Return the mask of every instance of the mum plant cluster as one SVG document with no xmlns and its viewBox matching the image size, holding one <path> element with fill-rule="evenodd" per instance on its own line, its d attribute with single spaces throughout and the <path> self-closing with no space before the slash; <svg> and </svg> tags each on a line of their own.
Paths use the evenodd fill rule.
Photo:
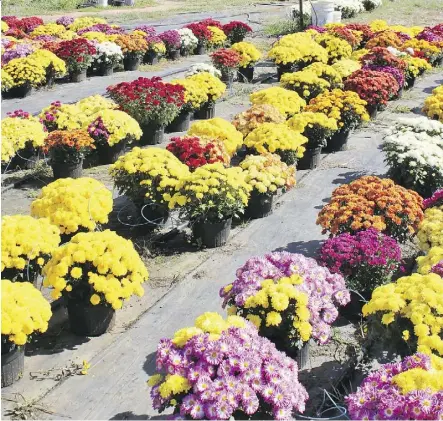
<svg viewBox="0 0 443 421">
<path fill-rule="evenodd" d="M 305 367 L 310 341 L 322 346 L 331 340 L 333 321 L 361 294 L 369 302 L 358 310 L 367 320 L 368 335 L 385 337 L 398 347 L 404 361 L 384 366 L 364 380 L 359 389 L 345 399 L 352 419 L 434 419 L 442 416 L 443 328 L 443 192 L 433 154 L 441 147 L 442 123 L 437 122 L 439 87 L 424 105 L 429 117 L 398 121 L 386 137 L 383 148 L 392 178 L 365 176 L 336 189 L 316 220 L 328 236 L 315 259 L 294 253 L 276 252 L 250 258 L 236 272 L 232 282 L 220 289 L 221 307 L 227 307 L 228 317 L 206 312 L 196 319 L 194 326 L 178 330 L 171 339 L 161 339 L 157 349 L 157 372 L 149 381 L 154 409 L 173 411 L 173 419 L 227 419 L 262 418 L 288 419 L 295 413 L 303 413 L 309 395 L 298 378 L 298 370 Z M 314 168 L 313 157 L 323 148 L 333 152 L 344 148 L 350 132 L 412 84 L 414 79 L 443 57 L 442 27 L 422 28 L 390 27 L 381 20 L 368 25 L 332 25 L 282 37 L 268 53 L 279 67 L 280 85 L 251 93 L 251 108 L 235 116 L 232 123 L 210 114 L 227 87 L 219 78 L 253 64 L 260 58 L 253 45 L 242 40 L 248 28 L 232 22 L 224 27 L 214 19 L 188 25 L 200 48 L 208 46 L 211 38 L 222 47 L 228 35 L 232 47 L 212 53 L 213 65 L 196 65 L 183 79 L 168 83 L 158 78 L 142 78 L 108 87 L 110 100 L 97 95 L 72 104 L 53 103 L 34 118 L 19 109 L 4 120 L 2 160 L 7 163 L 19 150 L 39 147 L 56 164 L 77 164 L 93 150 L 99 157 L 115 151 L 109 171 L 118 191 L 132 201 L 150 229 L 163 225 L 171 212 L 178 212 L 192 229 L 193 237 L 210 248 L 226 244 L 232 220 L 244 213 L 260 218 L 272 212 L 272 198 L 295 185 L 295 168 Z M 92 337 L 106 332 L 115 314 L 132 295 L 141 296 L 149 273 L 131 241 L 105 229 L 113 206 L 112 192 L 93 178 L 61 176 L 44 188 L 31 205 L 31 216 L 17 215 L 3 218 L 2 228 L 2 292 L 2 353 L 20 353 L 30 334 L 46 331 L 50 313 L 47 302 L 32 283 L 40 274 L 53 299 L 65 298 L 73 332 Z M 173 138 L 166 148 L 111 149 L 124 142 L 156 143 L 156 133 L 174 122 L 180 115 L 194 113 L 198 118 L 182 136 Z M 400 245 L 416 235 L 423 253 L 416 273 L 393 280 L 402 260 Z M 79 23 L 65 18 L 58 24 L 65 31 L 106 34 L 103 22 Z M 128 48 L 157 35 L 146 27 L 137 28 L 135 35 L 120 33 L 118 28 L 110 27 Z M 168 31 L 160 37 L 165 46 L 178 46 L 176 36 Z M 423 156 L 408 152 L 426 141 Z M 101 323 L 92 323 L 84 315 L 94 313 Z M 394 160 L 394 154 L 410 154 Z"/>
<path fill-rule="evenodd" d="M 31 93 L 32 88 L 40 88 L 53 85 L 55 79 L 67 76 L 73 82 L 79 82 L 85 79 L 87 72 L 91 75 L 110 76 L 115 69 L 123 68 L 127 71 L 136 70 L 141 63 L 153 64 L 163 57 L 173 60 L 192 54 L 203 54 L 207 49 L 211 50 L 226 45 L 241 42 L 247 33 L 253 30 L 243 22 L 233 21 L 223 25 L 211 19 L 193 23 L 177 30 L 169 30 L 158 34 L 155 28 L 147 25 L 141 25 L 130 31 L 116 25 L 108 24 L 105 19 L 94 17 L 84 17 L 72 18 L 67 16 L 59 18 L 55 23 L 44 23 L 40 17 L 26 17 L 21 19 L 14 16 L 2 16 L 2 52 L 1 56 L 2 76 L 2 96 L 7 97 L 24 97 Z"/>
</svg>

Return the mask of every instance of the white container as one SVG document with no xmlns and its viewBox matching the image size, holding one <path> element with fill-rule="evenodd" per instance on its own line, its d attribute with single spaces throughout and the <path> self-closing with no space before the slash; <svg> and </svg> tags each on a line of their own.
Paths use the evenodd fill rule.
<svg viewBox="0 0 443 421">
<path fill-rule="evenodd" d="M 108 5 L 108 0 L 98 0 L 98 7 L 107 7 Z"/>
<path fill-rule="evenodd" d="M 323 26 L 326 24 L 334 22 L 334 1 L 323 1 L 312 2 L 312 19 L 313 25 L 319 26 Z"/>
<path fill-rule="evenodd" d="M 342 14 L 341 11 L 334 11 L 333 14 L 333 23 L 341 23 Z"/>
</svg>

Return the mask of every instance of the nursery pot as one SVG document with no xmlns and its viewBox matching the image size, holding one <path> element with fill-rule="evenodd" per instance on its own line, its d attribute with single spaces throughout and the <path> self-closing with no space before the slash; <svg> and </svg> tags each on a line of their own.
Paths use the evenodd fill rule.
<svg viewBox="0 0 443 421">
<path fill-rule="evenodd" d="M 124 57 L 123 62 L 125 71 L 134 71 L 138 70 L 140 63 L 140 58 L 138 57 Z"/>
<path fill-rule="evenodd" d="M 379 104 L 368 104 L 366 107 L 368 113 L 371 119 L 372 120 L 373 120 L 377 117 L 378 105 Z"/>
<path fill-rule="evenodd" d="M 197 55 L 202 55 L 206 54 L 206 48 L 204 44 L 199 43 L 195 49 L 194 54 Z"/>
<path fill-rule="evenodd" d="M 111 307 L 107 306 L 103 304 L 93 305 L 88 301 L 69 299 L 67 301 L 68 317 L 72 333 L 81 336 L 100 336 L 112 328 L 115 322 L 115 310 Z"/>
<path fill-rule="evenodd" d="M 55 82 L 55 74 L 56 76 L 55 70 L 52 64 L 46 68 L 46 86 L 50 88 L 53 87 L 53 86 Z"/>
<path fill-rule="evenodd" d="M 332 152 L 343 151 L 347 149 L 347 145 L 349 136 L 350 135 L 350 131 L 346 129 L 345 130 L 341 130 L 336 132 L 335 133 L 332 137 L 328 139 L 327 145 L 324 149 L 325 152 Z"/>
<path fill-rule="evenodd" d="M 166 128 L 166 133 L 183 132 L 187 131 L 189 129 L 191 117 L 191 112 L 186 110 L 182 110 L 178 115 Z"/>
<path fill-rule="evenodd" d="M 24 98 L 30 95 L 32 90 L 32 86 L 28 83 L 25 83 L 25 84 L 11 88 L 6 92 L 2 93 L 2 97 L 6 99 L 20 98 Z"/>
<path fill-rule="evenodd" d="M 180 51 L 179 49 L 176 49 L 168 51 L 168 58 L 171 60 L 176 61 L 174 60 L 179 60 L 180 56 Z"/>
<path fill-rule="evenodd" d="M 146 64 L 153 65 L 158 63 L 159 61 L 158 53 L 157 53 L 153 51 L 147 51 L 144 56 L 143 61 Z"/>
<path fill-rule="evenodd" d="M 143 133 L 140 139 L 140 146 L 159 144 L 163 142 L 164 135 L 164 131 L 165 127 L 157 123 L 151 122 L 147 124 L 140 124 Z"/>
<path fill-rule="evenodd" d="M 188 49 L 182 47 L 180 50 L 180 54 L 182 57 L 186 57 L 190 55 L 190 53 Z"/>
<path fill-rule="evenodd" d="M 215 103 L 213 102 L 208 102 L 203 105 L 199 110 L 195 111 L 194 116 L 195 119 L 199 119 L 203 120 L 210 119 L 214 118 L 215 114 Z"/>
<path fill-rule="evenodd" d="M 24 356 L 25 346 L 17 346 L 14 344 L 6 344 L 5 348 L 2 342 L 1 367 L 1 387 L 3 388 L 11 385 L 22 377 L 24 369 Z"/>
<path fill-rule="evenodd" d="M 240 67 L 238 71 L 238 81 L 241 82 L 252 82 L 254 74 L 254 66 L 248 66 L 244 67 Z"/>
<path fill-rule="evenodd" d="M 364 306 L 365 302 L 370 300 L 371 296 L 371 292 L 360 292 L 361 296 L 351 290 L 350 293 L 351 301 L 345 306 L 339 307 L 339 314 L 347 319 L 352 321 L 360 319 L 362 312 L 362 307 Z"/>
<path fill-rule="evenodd" d="M 168 208 L 164 206 L 153 203 L 145 203 L 137 206 L 140 210 L 140 217 L 137 223 L 133 228 L 134 231 L 137 236 L 142 236 L 146 235 L 152 231 L 157 228 L 162 228 L 166 223 L 169 217 L 170 213 Z"/>
<path fill-rule="evenodd" d="M 99 163 L 102 165 L 113 164 L 120 156 L 124 154 L 125 149 L 127 141 L 124 139 L 112 146 L 107 143 L 104 144 L 98 143 L 96 147 L 97 154 Z"/>
<path fill-rule="evenodd" d="M 111 63 L 102 63 L 99 68 L 98 70 L 98 74 L 101 76 L 109 76 L 113 75 L 114 69 L 114 65 Z"/>
<path fill-rule="evenodd" d="M 259 193 L 257 190 L 253 190 L 250 197 L 247 207 L 245 211 L 245 215 L 247 218 L 256 219 L 265 217 L 273 213 L 273 201 L 274 195 L 270 194 L 263 193 Z"/>
<path fill-rule="evenodd" d="M 414 87 L 416 79 L 415 77 L 410 77 L 406 79 L 406 84 L 405 89 L 412 89 L 410 88 Z"/>
<path fill-rule="evenodd" d="M 86 72 L 88 71 L 86 69 L 82 69 L 84 70 L 73 71 L 69 73 L 71 82 L 76 83 L 82 82 L 86 80 L 87 76 Z"/>
<path fill-rule="evenodd" d="M 51 161 L 51 166 L 53 171 L 54 179 L 67 178 L 78 178 L 82 177 L 83 163 L 83 159 L 76 163 L 72 163 L 56 162 Z"/>
<path fill-rule="evenodd" d="M 402 88 L 400 88 L 395 98 L 395 99 L 399 99 L 402 98 L 404 90 L 403 86 Z"/>
<path fill-rule="evenodd" d="M 39 158 L 35 150 L 32 146 L 26 146 L 26 147 L 16 152 L 16 154 L 11 160 L 9 165 L 8 170 L 19 169 L 31 169 L 35 167 Z"/>
<path fill-rule="evenodd" d="M 277 67 L 277 77 L 278 81 L 280 81 L 283 74 L 286 73 L 291 73 L 293 70 L 293 63 L 289 63 L 287 64 L 279 64 Z"/>
<path fill-rule="evenodd" d="M 225 82 L 228 88 L 230 88 L 231 87 L 234 80 L 234 72 L 232 71 L 222 71 L 221 74 L 221 81 Z"/>
<path fill-rule="evenodd" d="M 232 222 L 232 218 L 219 222 L 214 223 L 197 221 L 193 223 L 192 228 L 193 237 L 196 239 L 200 239 L 203 245 L 209 248 L 214 248 L 219 247 L 225 245 L 228 239 L 230 232 Z"/>
<path fill-rule="evenodd" d="M 303 155 L 303 157 L 298 159 L 297 164 L 297 169 L 300 170 L 311 170 L 317 168 L 320 163 L 322 147 L 318 147 L 316 148 L 310 149 L 306 149 Z"/>
</svg>

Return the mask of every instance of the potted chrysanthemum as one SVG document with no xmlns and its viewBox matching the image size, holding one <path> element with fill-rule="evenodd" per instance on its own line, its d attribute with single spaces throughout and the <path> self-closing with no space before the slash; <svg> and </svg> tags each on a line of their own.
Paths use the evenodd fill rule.
<svg viewBox="0 0 443 421">
<path fill-rule="evenodd" d="M 121 308 L 124 301 L 135 295 L 142 296 L 144 292 L 142 285 L 148 278 L 148 272 L 132 242 L 109 230 L 99 232 L 81 233 L 74 236 L 71 241 L 53 252 L 52 257 L 44 268 L 44 285 L 52 288 L 51 294 L 52 298 L 65 297 L 67 303 L 68 315 L 72 332 L 82 336 L 99 336 L 112 327 L 115 311 Z M 65 263 L 68 257 L 70 264 Z"/>
<path fill-rule="evenodd" d="M 239 67 L 241 62 L 241 55 L 236 51 L 232 49 L 227 49 L 223 48 L 218 50 L 211 54 L 211 59 L 214 66 L 221 71 L 221 80 L 228 83 L 228 87 L 231 87 L 236 71 Z"/>
<path fill-rule="evenodd" d="M 295 115 L 287 121 L 287 125 L 294 130 L 300 133 L 308 139 L 308 141 L 305 145 L 306 149 L 302 158 L 297 161 L 297 168 L 301 170 L 316 168 L 320 162 L 320 156 L 322 148 L 327 145 L 327 140 L 338 128 L 336 120 L 325 115 L 325 114 L 318 112 L 302 112 Z"/>
<path fill-rule="evenodd" d="M 141 235 L 163 225 L 169 217 L 169 200 L 175 191 L 175 187 L 181 179 L 187 177 L 189 173 L 188 167 L 167 150 L 159 148 L 141 149 L 137 147 L 121 157 L 110 168 L 110 174 L 120 194 L 127 196 L 134 204 L 140 216 L 134 227 L 135 235 Z"/>
<path fill-rule="evenodd" d="M 256 154 L 260 154 L 268 152 L 275 153 L 281 157 L 282 161 L 289 165 L 295 165 L 298 159 L 302 157 L 305 151 L 305 145 L 309 139 L 289 127 L 285 124 L 269 123 L 263 123 L 247 135 L 244 142 L 250 153 Z"/>
<path fill-rule="evenodd" d="M 338 308 L 348 303 L 350 299 L 343 276 L 337 274 L 333 274 L 326 268 L 319 266 L 315 260 L 299 254 L 284 252 L 275 252 L 264 255 L 252 257 L 235 272 L 236 280 L 220 290 L 220 296 L 224 299 L 222 307 L 229 306 L 228 312 L 245 318 L 255 324 L 261 335 L 272 341 L 279 350 L 296 359 L 301 368 L 308 362 L 310 338 L 321 345 L 329 341 L 333 332 L 332 325 L 338 316 Z"/>
<path fill-rule="evenodd" d="M 205 92 L 208 97 L 208 101 L 201 106 L 200 109 L 195 112 L 194 117 L 197 119 L 210 119 L 214 118 L 215 114 L 215 102 L 222 96 L 226 89 L 226 85 L 217 77 L 206 71 L 202 71 L 188 77 L 186 78 L 197 83 Z"/>
<path fill-rule="evenodd" d="M 133 71 L 137 70 L 141 62 L 142 58 L 145 54 L 148 49 L 148 44 L 145 38 L 139 35 L 135 34 L 121 34 L 116 37 L 114 41 L 118 46 L 120 46 L 124 56 L 123 61 L 125 71 Z"/>
<path fill-rule="evenodd" d="M 94 58 L 94 62 L 101 76 L 109 76 L 113 74 L 114 69 L 123 59 L 123 53 L 121 47 L 115 43 L 107 41 L 106 42 L 98 43 L 96 46 L 97 52 Z"/>
<path fill-rule="evenodd" d="M 180 132 L 184 132 L 188 130 L 190 125 L 191 115 L 201 108 L 204 104 L 208 102 L 208 96 L 203 85 L 195 81 L 188 78 L 189 79 L 178 79 L 171 82 L 173 84 L 182 86 L 184 90 L 184 103 L 178 115 L 166 128 L 166 133 Z"/>
<path fill-rule="evenodd" d="M 108 219 L 113 207 L 112 193 L 107 187 L 100 182 L 92 178 L 83 177 L 78 179 L 70 178 L 65 178 L 54 181 L 43 188 L 40 194 L 31 204 L 31 216 L 38 218 L 46 218 L 60 230 L 62 243 L 69 241 L 75 233 L 93 231 L 108 223 Z"/>
<path fill-rule="evenodd" d="M 241 58 L 239 65 L 238 74 L 239 74 L 238 79 L 241 82 L 252 82 L 253 78 L 254 70 L 254 66 L 261 57 L 261 53 L 253 44 L 246 42 L 239 42 L 232 45 L 231 49 L 239 53 Z"/>
<path fill-rule="evenodd" d="M 339 89 L 335 89 L 330 92 L 328 91 L 324 92 L 317 97 L 311 100 L 309 104 L 304 110 L 316 113 L 320 112 L 337 121 L 338 129 L 328 141 L 325 149 L 328 153 L 347 149 L 347 143 L 349 136 L 351 130 L 357 127 L 364 121 L 369 121 L 369 115 L 366 108 L 367 102 L 361 99 L 357 93 L 350 91 L 343 91 Z"/>
<path fill-rule="evenodd" d="M 287 191 L 295 185 L 295 167 L 289 166 L 282 162 L 279 156 L 275 154 L 265 154 L 260 156 L 249 155 L 241 162 L 240 166 L 246 173 L 245 181 L 252 187 L 251 195 L 245 213 L 246 217 L 253 218 L 261 218 L 272 214 L 273 197 L 277 194 L 279 189 Z"/>
<path fill-rule="evenodd" d="M 184 89 L 182 86 L 164 82 L 158 76 L 151 79 L 147 78 L 139 78 L 131 82 L 123 82 L 107 88 L 111 98 L 120 105 L 120 109 L 128 114 L 136 120 L 140 124 L 143 134 L 140 140 L 141 145 L 162 143 L 165 126 L 171 123 L 179 113 L 184 103 Z"/>
<path fill-rule="evenodd" d="M 182 28 L 177 30 L 180 36 L 181 42 L 180 52 L 182 56 L 187 56 L 192 53 L 194 52 L 194 51 L 197 47 L 198 43 L 198 39 L 197 38 L 193 33 L 191 29 L 187 28 Z"/>
<path fill-rule="evenodd" d="M 35 58 L 28 57 L 14 58 L 1 68 L 1 82 L 2 96 L 9 98 L 23 98 L 30 95 L 33 87 L 37 87 L 45 83 L 46 77 L 46 68 Z"/>
<path fill-rule="evenodd" d="M 50 155 L 50 159 L 55 179 L 62 178 L 79 178 L 82 174 L 83 158 L 95 148 L 94 141 L 90 136 L 86 130 L 77 130 L 67 131 L 57 130 L 50 133 L 46 139 L 43 148 L 43 152 Z"/>
<path fill-rule="evenodd" d="M 28 113 L 21 110 L 17 110 L 9 114 L 7 117 L 1 121 L 1 130 L 2 136 L 1 143 L 2 147 L 1 156 L 1 161 L 5 166 L 5 170 L 24 169 L 34 168 L 39 157 L 38 154 L 45 141 L 47 134 L 44 127 L 38 118 L 32 116 Z"/>
<path fill-rule="evenodd" d="M 4 279 L 9 279 L 13 282 L 25 282 L 36 283 L 42 268 L 49 258 L 52 252 L 60 244 L 60 232 L 57 226 L 51 224 L 49 220 L 44 218 L 38 219 L 26 215 L 3 216 L 1 227 L 2 233 L 1 242 L 2 246 L 1 269 L 1 277 Z"/>
<path fill-rule="evenodd" d="M 232 21 L 227 24 L 223 25 L 222 29 L 227 37 L 229 42 L 232 44 L 238 43 L 243 41 L 247 33 L 252 32 L 252 28 L 248 25 L 243 22 L 239 21 Z"/>
<path fill-rule="evenodd" d="M 93 58 L 97 51 L 93 43 L 85 38 L 76 38 L 71 40 L 61 41 L 57 46 L 55 50 L 55 54 L 66 62 L 67 68 L 72 82 L 81 82 L 86 80 L 86 71 L 92 62 Z"/>
<path fill-rule="evenodd" d="M 25 346 L 28 340 L 29 336 L 37 332 L 43 333 L 47 330 L 49 321 L 52 315 L 50 303 L 44 298 L 41 292 L 30 283 L 26 282 L 12 282 L 7 279 L 1 279 L 1 286 L 2 303 L 1 314 L 1 388 L 12 385 L 16 381 L 23 377 L 24 365 L 24 356 Z"/>
<path fill-rule="evenodd" d="M 139 140 L 142 134 L 140 127 L 136 120 L 124 112 L 117 110 L 106 109 L 94 114 L 91 118 L 92 122 L 88 126 L 87 130 L 90 136 L 94 139 L 94 143 L 100 164 L 112 164 L 122 155 L 125 149 L 126 145 Z"/>
<path fill-rule="evenodd" d="M 175 417 L 183 417 L 195 419 L 290 419 L 293 412 L 303 413 L 308 395 L 305 389 L 298 380 L 298 364 L 277 350 L 274 345 L 258 334 L 257 330 L 251 323 L 237 316 L 229 316 L 226 320 L 218 313 L 204 313 L 195 320 L 195 326 L 178 330 L 172 339 L 167 338 L 161 339 L 157 349 L 157 373 L 150 378 L 148 384 L 151 388 L 152 407 L 160 412 L 171 408 Z M 179 365 L 175 364 L 175 360 L 180 361 Z M 241 371 L 239 376 L 232 375 Z M 225 402 L 224 397 L 229 400 Z"/>
<path fill-rule="evenodd" d="M 188 176 L 180 180 L 176 187 L 176 192 L 169 200 L 169 209 L 180 208 L 181 214 L 190 221 L 194 238 L 204 246 L 212 248 L 224 245 L 228 239 L 233 218 L 242 213 L 247 204 L 251 187 L 245 182 L 245 173 L 238 167 L 227 168 L 221 163 L 212 163 L 198 168 Z"/>
<path fill-rule="evenodd" d="M 181 41 L 181 37 L 179 32 L 175 30 L 169 30 L 159 34 L 159 37 L 165 44 L 168 57 L 172 60 L 178 60 L 180 56 Z"/>
</svg>

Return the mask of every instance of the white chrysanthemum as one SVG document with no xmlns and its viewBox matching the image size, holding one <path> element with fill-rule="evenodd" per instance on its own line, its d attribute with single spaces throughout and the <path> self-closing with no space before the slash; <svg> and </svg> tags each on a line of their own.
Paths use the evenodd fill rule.
<svg viewBox="0 0 443 421">
<path fill-rule="evenodd" d="M 202 63 L 198 63 L 193 65 L 192 65 L 190 69 L 186 72 L 185 76 L 188 77 L 198 73 L 205 72 L 207 72 L 216 77 L 221 77 L 221 72 L 213 66 L 210 64 Z"/>
</svg>

